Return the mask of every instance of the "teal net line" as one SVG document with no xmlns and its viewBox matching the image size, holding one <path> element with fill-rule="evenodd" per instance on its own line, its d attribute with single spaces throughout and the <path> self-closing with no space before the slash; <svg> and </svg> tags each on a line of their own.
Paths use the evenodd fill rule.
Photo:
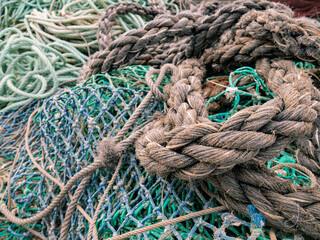
<svg viewBox="0 0 320 240">
<path fill-rule="evenodd" d="M 144 77 L 146 73 L 151 68 L 148 66 L 134 65 L 132 66 L 128 66 L 112 72 L 103 74 L 97 74 L 90 77 L 83 83 L 78 86 L 79 87 L 86 86 L 95 87 L 103 85 L 107 85 L 113 88 L 117 88 L 121 87 L 128 88 L 136 90 L 149 90 L 149 88 L 145 81 Z M 169 81 L 169 75 L 166 75 L 165 81 Z"/>
<path fill-rule="evenodd" d="M 29 113 L 20 112 L 14 119 L 8 120 L 14 112 L 2 114 L 2 122 L 6 122 L 6 130 L 18 129 L 18 121 L 26 122 L 32 111 L 41 105 L 41 109 L 34 119 L 28 144 L 34 157 L 47 172 L 64 184 L 76 173 L 93 161 L 96 156 L 96 145 L 103 137 L 115 135 L 127 120 L 144 97 L 147 91 L 138 86 L 134 89 L 137 83 L 144 85 L 144 76 L 149 67 L 133 66 L 107 74 L 94 76 L 81 86 L 68 90 L 61 90 L 53 96 L 45 100 L 32 103 L 29 107 Z M 119 175 L 99 214 L 97 224 L 99 235 L 103 238 L 126 232 L 164 220 L 218 205 L 216 200 L 207 196 L 192 185 L 177 179 L 163 179 L 159 177 L 148 175 L 138 163 L 132 149 L 124 157 L 124 161 Z M 132 238 L 133 239 L 164 239 L 211 239 L 215 238 L 228 239 L 247 239 L 249 234 L 252 239 L 263 234 L 264 219 L 260 214 L 249 209 L 247 217 L 243 216 L 238 217 L 228 213 L 216 213 L 151 231 Z M 20 156 L 16 163 L 10 183 L 12 195 L 12 208 L 18 208 L 18 217 L 30 217 L 48 205 L 59 191 L 59 187 L 44 177 L 34 165 L 26 151 L 26 144 L 22 143 L 21 149 L 9 149 L 6 156 L 13 155 L 19 151 Z M 96 207 L 112 175 L 111 171 L 102 169 L 93 175 L 79 202 L 80 206 L 92 217 Z M 47 237 L 59 238 L 61 225 L 67 206 L 70 201 L 69 197 L 65 197 L 59 206 L 48 217 L 29 226 L 37 230 Z M 88 230 L 88 221 L 77 209 L 72 218 L 69 239 L 84 239 Z M 0 238 L 17 239 L 32 239 L 32 235 L 21 227 L 6 222 L 0 225 Z M 163 110 L 161 105 L 155 99 L 144 111 L 136 126 L 146 120 L 156 111 Z M 109 83 L 112 78 L 112 87 Z"/>
<path fill-rule="evenodd" d="M 313 69 L 317 69 L 320 68 L 315 65 L 308 62 L 294 62 L 294 63 L 298 68 L 308 70 Z"/>
<path fill-rule="evenodd" d="M 235 113 L 240 110 L 248 107 L 254 105 L 260 105 L 265 102 L 273 98 L 274 94 L 267 88 L 264 82 L 258 75 L 254 69 L 250 67 L 242 67 L 232 72 L 229 76 L 229 84 L 228 86 L 216 84 L 225 88 L 225 90 L 215 96 L 211 97 L 207 102 L 207 106 L 212 102 L 217 100 L 224 95 L 228 98 L 233 100 L 231 107 L 224 112 L 223 111 L 213 115 L 209 115 L 209 119 L 213 121 L 222 122 Z M 250 83 L 243 85 L 242 82 L 246 78 L 250 78 Z M 214 84 L 214 77 L 212 78 L 208 78 L 207 81 L 211 80 Z"/>
</svg>

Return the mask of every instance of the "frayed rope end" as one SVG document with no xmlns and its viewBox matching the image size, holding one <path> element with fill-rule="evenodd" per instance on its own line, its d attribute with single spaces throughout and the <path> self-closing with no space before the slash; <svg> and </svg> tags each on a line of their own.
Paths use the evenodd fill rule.
<svg viewBox="0 0 320 240">
<path fill-rule="evenodd" d="M 109 137 L 111 138 L 105 138 L 100 143 L 99 141 L 97 150 L 98 152 L 98 157 L 96 161 L 98 161 L 105 167 L 109 169 L 114 169 L 119 161 L 123 153 L 123 149 L 121 145 L 121 144 L 116 142 L 114 137 Z"/>
</svg>

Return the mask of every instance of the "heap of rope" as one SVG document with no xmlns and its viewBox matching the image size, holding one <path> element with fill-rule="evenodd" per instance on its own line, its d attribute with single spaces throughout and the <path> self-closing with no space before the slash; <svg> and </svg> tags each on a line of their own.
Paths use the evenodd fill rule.
<svg viewBox="0 0 320 240">
<path fill-rule="evenodd" d="M 170 175 L 189 181 L 208 181 L 220 192 L 216 197 L 220 203 L 226 206 L 230 210 L 236 210 L 245 214 L 247 204 L 251 204 L 264 214 L 268 224 L 276 228 L 280 228 L 288 232 L 301 231 L 305 234 L 314 237 L 319 237 L 320 223 L 317 208 L 320 200 L 319 196 L 320 190 L 317 179 L 311 171 L 297 164 L 290 165 L 307 173 L 312 181 L 309 189 L 294 185 L 290 182 L 276 176 L 264 166 L 265 162 L 279 155 L 284 148 L 295 140 L 300 141 L 304 138 L 312 138 L 315 133 L 314 124 L 318 116 L 320 108 L 320 93 L 312 84 L 309 78 L 303 71 L 296 68 L 292 62 L 283 60 L 270 62 L 265 59 L 258 62 L 256 67 L 267 80 L 267 85 L 275 94 L 275 98 L 262 105 L 252 106 L 238 112 L 222 123 L 211 122 L 207 116 L 205 101 L 201 94 L 201 82 L 204 73 L 198 60 L 187 60 L 174 69 L 175 74 L 172 78 L 171 84 L 166 86 L 168 110 L 166 116 L 158 120 L 136 143 L 136 151 L 141 164 L 150 174 L 157 174 L 163 177 Z M 286 166 L 289 164 L 282 164 L 277 166 Z M 304 166 L 304 162 L 298 162 Z"/>
<path fill-rule="evenodd" d="M 159 11 L 157 17 L 143 28 L 131 31 L 114 41 L 110 41 L 109 27 L 99 30 L 98 39 L 105 42 L 97 53 L 93 54 L 82 69 L 79 81 L 83 81 L 92 75 L 130 65 L 144 64 L 162 68 L 149 70 L 146 77 L 150 91 L 125 125 L 115 138 L 107 138 L 99 144 L 99 156 L 93 163 L 76 174 L 61 190 L 59 194 L 45 210 L 27 219 L 18 219 L 4 204 L 0 205 L 0 210 L 8 220 L 16 224 L 25 225 L 35 222 L 50 213 L 78 180 L 82 180 L 68 208 L 61 235 L 65 238 L 69 226 L 70 216 L 89 176 L 99 168 L 110 168 L 117 164 L 115 172 L 102 198 L 105 199 L 119 171 L 123 152 L 134 144 L 136 152 L 142 166 L 151 174 L 156 174 L 163 177 L 172 176 L 198 184 L 207 194 L 216 198 L 224 207 L 207 212 L 220 211 L 225 208 L 245 214 L 249 203 L 257 208 L 265 217 L 268 225 L 287 232 L 300 232 L 314 238 L 320 238 L 320 188 L 318 184 L 319 166 L 319 137 L 320 91 L 312 85 L 312 80 L 304 70 L 299 69 L 290 61 L 282 59 L 300 60 L 320 64 L 320 39 L 319 34 L 320 24 L 315 21 L 303 19 L 294 19 L 291 10 L 283 5 L 257 0 L 252 1 L 238 1 L 219 8 L 215 4 L 199 7 L 199 12 L 193 13 L 188 10 L 172 15 L 153 8 L 149 11 Z M 272 100 L 260 105 L 249 107 L 238 112 L 222 123 L 212 122 L 208 117 L 206 102 L 202 93 L 202 82 L 208 72 L 220 72 L 238 65 L 254 63 L 258 73 L 275 96 Z M 142 110 L 154 95 L 166 104 L 167 110 L 163 116 L 156 115 L 153 120 L 134 132 L 126 139 L 122 140 Z M 281 167 L 293 167 L 302 171 L 309 176 L 311 183 L 309 187 L 296 185 L 275 175 L 273 171 Z M 286 163 L 269 170 L 265 165 L 267 161 L 277 156 L 291 143 L 295 143 L 297 147 L 296 156 L 298 164 Z M 88 239 L 99 237 L 94 227 L 103 202 L 100 201 L 90 225 Z M 172 72 L 171 81 L 164 86 L 163 92 L 158 88 L 167 72 Z M 206 182 L 214 186 L 216 191 L 209 191 Z M 120 4 L 115 4 L 113 12 L 124 7 Z M 159 74 L 155 83 L 151 78 L 154 74 Z M 99 27 L 108 26 L 112 23 L 102 23 Z M 108 17 L 102 17 L 104 22 L 109 21 Z M 123 239 L 119 236 L 111 239 Z"/>
<path fill-rule="evenodd" d="M 75 65 L 83 64 L 87 58 L 78 52 L 72 47 L 65 46 L 62 42 L 51 43 L 47 45 L 28 37 L 16 28 L 6 28 L 0 32 L 0 86 L 0 111 L 6 111 L 14 109 L 29 103 L 35 99 L 42 99 L 50 96 L 55 93 L 60 85 L 73 81 L 78 77 L 79 68 Z M 64 49 L 66 53 L 61 53 L 55 48 Z"/>
<path fill-rule="evenodd" d="M 158 67 L 167 63 L 180 64 L 185 58 L 202 58 L 205 65 L 215 72 L 224 70 L 235 61 L 240 65 L 253 63 L 261 57 L 289 57 L 319 64 L 320 60 L 319 51 L 317 47 L 317 42 L 314 38 L 320 23 L 314 20 L 296 19 L 292 18 L 293 14 L 291 10 L 283 5 L 264 1 L 238 1 L 213 10 L 208 15 L 204 15 L 205 9 L 200 8 L 199 13 L 183 11 L 176 15 L 161 14 L 142 28 L 125 33 L 122 37 L 112 42 L 109 48 L 96 52 L 83 67 L 78 82 L 84 81 L 93 74 L 109 71 L 130 65 L 147 65 Z M 105 38 L 107 30 L 99 30 L 98 38 Z M 288 36 L 288 31 L 293 36 Z M 116 4 L 113 8 L 117 9 Z"/>
<path fill-rule="evenodd" d="M 67 0 L 64 4 L 53 1 L 49 4 L 34 0 L 28 4 L 22 3 L 19 9 L 19 14 L 12 13 L 13 17 L 11 25 L 20 22 L 14 27 L 7 27 L 0 31 L 0 76 L 1 80 L 0 87 L 0 111 L 14 110 L 36 99 L 42 99 L 50 96 L 56 92 L 59 87 L 67 82 L 75 83 L 79 73 L 79 69 L 87 60 L 89 55 L 97 50 L 99 38 L 95 39 L 98 28 L 98 20 L 107 4 L 101 0 L 79 0 L 75 1 Z M 147 7 L 143 7 L 137 3 L 130 3 L 128 8 L 126 3 L 121 2 L 117 4 L 118 11 L 113 13 L 113 6 L 110 6 L 100 20 L 100 29 L 108 28 L 107 34 L 110 40 L 118 37 L 124 32 L 134 28 L 140 28 L 146 24 L 145 17 L 149 20 L 154 18 L 158 12 Z M 3 17 L 10 15 L 7 11 L 14 11 L 15 4 L 12 0 L 11 5 L 0 3 L 1 11 L 5 11 Z M 63 5 L 60 11 L 55 11 L 58 4 Z M 105 23 L 112 22 L 112 26 L 101 26 Z M 103 41 L 107 39 L 103 37 L 100 41 L 101 49 Z M 164 9 L 171 7 L 163 4 Z M 134 23 L 127 25 L 125 21 Z M 108 15 L 108 21 L 103 20 Z M 10 23 L 4 22 L 5 27 Z M 115 3 L 109 0 L 108 4 Z M 103 36 L 102 31 L 98 36 Z M 176 5 L 172 3 L 172 7 Z M 142 15 L 134 15 L 134 13 Z"/>
<path fill-rule="evenodd" d="M 105 16 L 105 10 L 109 4 L 108 13 L 114 17 L 113 22 L 115 23 L 110 30 L 110 39 L 115 39 L 125 32 L 135 28 L 140 28 L 144 26 L 146 22 L 144 13 L 138 11 L 140 4 L 131 3 L 138 9 L 132 8 L 124 11 L 117 15 L 112 12 L 113 7 L 111 7 L 114 2 L 110 1 L 105 2 L 100 0 L 99 2 L 88 0 L 78 0 L 76 1 L 72 1 L 66 4 L 58 11 L 51 11 L 46 9 L 42 10 L 35 9 L 29 14 L 25 16 L 25 21 L 17 26 L 21 29 L 27 29 L 31 38 L 35 38 L 44 43 L 48 43 L 56 41 L 63 41 L 77 49 L 81 52 L 88 55 L 98 50 L 98 40 L 96 36 L 99 24 L 98 22 L 100 15 Z M 146 18 L 150 20 L 155 16 Z M 100 25 L 104 22 L 100 19 Z M 103 44 L 102 40 L 99 45 Z"/>
</svg>

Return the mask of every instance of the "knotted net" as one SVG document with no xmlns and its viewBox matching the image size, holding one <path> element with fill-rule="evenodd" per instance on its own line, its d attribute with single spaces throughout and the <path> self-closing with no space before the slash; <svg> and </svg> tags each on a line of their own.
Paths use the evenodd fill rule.
<svg viewBox="0 0 320 240">
<path fill-rule="evenodd" d="M 88 104 L 87 98 L 75 97 L 78 89 L 63 93 L 43 103 L 49 115 L 43 115 L 41 110 L 36 117 L 40 125 L 44 124 L 45 130 L 39 128 L 41 133 L 51 128 L 50 134 L 57 134 L 55 144 L 48 140 L 50 150 L 44 151 L 43 155 L 53 153 L 55 162 L 59 155 L 53 144 L 61 145 L 62 152 L 78 157 L 76 166 L 72 166 L 76 174 L 67 176 L 70 171 L 56 162 L 45 168 L 53 174 L 57 166 L 64 171 L 62 179 L 65 187 L 60 184 L 61 191 L 51 196 L 50 205 L 30 219 L 34 219 L 47 211 L 54 212 L 52 206 L 63 201 L 70 189 L 73 195 L 68 207 L 54 209 L 62 213 L 78 211 L 84 213 L 75 203 L 84 196 L 81 192 L 88 192 L 86 187 L 99 172 L 110 173 L 105 169 L 118 163 L 117 170 L 129 165 L 127 157 L 133 144 L 141 165 L 150 174 L 156 174 L 171 183 L 182 184 L 192 198 L 192 202 L 196 207 L 197 197 L 201 198 L 201 207 L 212 207 L 216 200 L 230 210 L 248 214 L 248 205 L 252 205 L 262 212 L 270 226 L 294 233 L 301 232 L 314 238 L 319 237 L 319 189 L 317 180 L 319 172 L 318 155 L 318 133 L 319 91 L 315 88 L 306 72 L 295 67 L 291 60 L 301 60 L 319 64 L 319 54 L 318 23 L 305 19 L 293 19 L 291 11 L 284 6 L 263 1 L 240 1 L 222 7 L 212 4 L 203 4 L 195 14 L 185 10 L 175 16 L 169 13 L 161 14 L 164 8 L 148 9 L 159 13 L 155 19 L 142 28 L 130 31 L 115 41 L 108 41 L 112 18 L 108 15 L 102 16 L 98 39 L 106 44 L 100 44 L 99 51 L 92 56 L 82 69 L 79 82 L 85 81 L 88 77 L 134 64 L 148 64 L 161 70 L 150 69 L 145 78 L 150 90 L 148 94 L 140 97 L 141 104 L 133 107 L 140 115 L 132 113 L 119 120 L 118 127 L 114 134 L 108 135 L 105 128 L 108 121 L 90 119 L 82 121 L 87 110 L 100 104 L 93 100 L 92 106 L 76 107 L 79 112 L 73 115 L 71 109 L 60 107 L 78 102 Z M 255 81 L 259 91 L 264 90 L 263 95 L 257 96 L 251 91 L 253 86 L 243 89 L 230 83 L 225 92 L 228 101 L 222 101 L 226 118 L 216 117 L 214 123 L 209 119 L 205 99 L 202 93 L 202 82 L 213 73 L 227 72 L 243 64 L 256 68 L 258 75 L 266 82 Z M 88 238 L 101 234 L 95 220 L 103 219 L 109 230 L 113 229 L 104 211 L 110 197 L 126 181 L 120 181 L 116 184 L 114 189 L 110 189 L 112 179 L 106 188 L 101 188 L 106 182 L 98 181 L 103 196 L 87 219 L 89 223 L 91 216 L 94 220 L 90 225 Z M 85 148 L 70 136 L 81 133 L 92 125 L 94 129 L 85 132 L 85 137 L 95 131 L 99 136 L 87 143 L 98 147 L 99 155 L 90 152 L 93 162 L 82 165 L 85 158 L 80 150 Z M 297 185 L 276 176 L 273 172 L 283 167 L 295 169 L 307 176 L 307 183 Z M 282 159 L 286 152 L 300 164 L 286 163 L 268 170 L 265 164 L 274 159 Z M 59 232 L 64 238 L 72 224 L 73 216 L 61 214 L 58 224 L 62 222 L 66 223 Z M 158 100 L 159 109 L 163 114 L 155 114 L 147 121 L 149 113 L 152 93 Z M 114 101 L 127 108 L 108 109 L 108 120 L 117 113 L 130 109 L 123 97 Z M 28 220 L 17 219 L 2 205 L 1 210 L 9 220 L 20 225 L 29 224 Z M 194 225 L 186 237 L 202 233 L 201 224 L 210 229 L 203 217 L 199 220 L 200 225 Z M 77 131 L 70 130 L 64 123 L 74 119 L 80 117 L 73 125 L 85 124 Z M 39 152 L 34 128 L 24 142 L 31 141 Z M 113 5 L 113 11 L 120 14 L 124 7 L 130 9 L 131 4 Z M 247 105 L 239 100 L 241 90 L 249 90 L 244 96 L 249 97 Z M 220 231 L 227 238 L 226 232 L 212 228 L 208 238 Z M 49 221 L 51 227 L 47 234 L 53 234 L 56 221 Z M 49 116 L 50 120 L 58 117 L 54 125 L 40 116 Z M 142 119 L 146 122 L 132 132 L 132 126 L 137 126 Z M 166 81 L 165 74 L 169 69 L 173 75 Z M 105 106 L 99 105 L 98 116 L 105 110 Z M 97 91 L 93 88 L 88 88 L 87 96 Z M 105 93 L 114 89 L 101 86 Z M 229 109 L 230 98 L 236 99 Z M 129 209 L 127 215 L 134 223 L 135 217 L 131 218 Z M 229 226 L 228 217 L 222 226 Z M 261 220 L 252 225 L 261 227 Z M 99 134 L 100 125 L 104 130 L 103 134 Z M 153 76 L 159 74 L 155 84 Z M 180 188 L 173 191 L 183 194 Z M 134 196 L 128 204 L 138 199 Z M 42 159 L 41 150 L 37 158 Z M 46 140 L 50 135 L 43 133 Z M 182 4 L 188 10 L 189 4 Z M 107 137 L 98 144 L 103 136 Z M 77 147 L 69 148 L 73 143 Z M 134 228 L 141 226 L 137 222 Z M 166 188 L 163 181 L 161 188 Z M 85 92 L 86 87 L 80 87 Z M 125 219 L 120 225 L 125 225 Z M 253 236 L 258 232 L 252 231 Z M 78 138 L 85 142 L 85 138 Z M 134 181 L 131 177 L 128 182 Z M 64 104 L 58 102 L 65 100 Z"/>
<path fill-rule="evenodd" d="M 105 75 L 95 75 L 88 79 L 83 85 L 70 90 L 61 91 L 52 97 L 42 102 L 36 102 L 28 106 L 27 111 L 21 112 L 12 117 L 14 113 L 3 114 L 3 127 L 6 131 L 1 142 L 5 146 L 11 146 L 12 132 L 16 132 L 18 136 L 12 141 L 21 142 L 18 150 L 8 149 L 6 153 L 2 152 L 3 157 L 9 159 L 15 154 L 19 155 L 14 164 L 14 171 L 10 179 L 10 205 L 18 210 L 18 216 L 23 218 L 31 216 L 45 208 L 50 204 L 59 191 L 61 184 L 66 184 L 73 176 L 97 157 L 95 149 L 103 137 L 116 135 L 119 130 L 131 115 L 137 106 L 146 95 L 148 89 L 144 77 L 149 67 L 139 66 L 133 66 Z M 79 200 L 78 206 L 72 215 L 68 237 L 74 239 L 80 239 L 85 238 L 89 227 L 88 222 L 96 208 L 97 202 L 104 201 L 97 223 L 97 230 L 103 238 L 111 237 L 115 233 L 120 234 L 167 219 L 219 205 L 216 200 L 205 195 L 202 191 L 189 184 L 177 179 L 171 180 L 149 175 L 138 163 L 133 149 L 125 155 L 119 175 L 109 196 L 102 200 L 101 196 L 113 172 L 102 168 L 92 176 L 84 192 Z M 218 213 L 191 220 L 142 234 L 137 238 L 154 239 L 169 239 L 173 238 L 182 239 L 199 239 L 215 237 L 245 238 L 247 234 L 254 236 L 258 236 L 265 233 L 262 229 L 264 222 L 263 217 L 253 209 L 248 209 L 246 216 L 253 218 L 239 218 L 229 213 Z M 46 217 L 28 226 L 46 237 L 58 240 L 61 236 L 61 224 L 64 220 L 66 209 L 72 200 L 67 195 L 60 203 L 58 208 L 53 211 Z M 26 239 L 34 234 L 29 233 L 22 227 L 7 222 L 2 225 L 1 237 L 9 237 Z M 161 111 L 164 106 L 154 99 L 145 109 L 136 126 L 140 125 L 157 111 Z M 56 180 L 51 182 L 34 164 L 31 158 L 38 162 L 43 169 Z M 27 141 L 19 139 L 26 127 L 30 130 Z M 31 117 L 31 121 L 27 124 L 29 117 L 40 106 L 37 114 Z M 79 185 L 78 181 L 71 190 L 71 195 Z"/>
</svg>

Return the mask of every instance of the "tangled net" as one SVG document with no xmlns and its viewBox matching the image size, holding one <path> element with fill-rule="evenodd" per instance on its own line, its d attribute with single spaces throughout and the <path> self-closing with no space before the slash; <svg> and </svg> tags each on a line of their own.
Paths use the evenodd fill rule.
<svg viewBox="0 0 320 240">
<path fill-rule="evenodd" d="M 10 198 L 14 208 L 19 207 L 19 217 L 27 217 L 49 205 L 62 184 L 66 184 L 70 178 L 96 158 L 95 148 L 102 137 L 115 135 L 132 114 L 147 92 L 148 88 L 144 83 L 144 76 L 150 67 L 133 66 L 105 75 L 96 75 L 89 78 L 83 86 L 77 87 L 73 90 L 61 92 L 43 102 L 40 112 L 32 120 L 29 124 L 33 129 L 28 137 L 28 142 L 22 142 L 18 152 L 21 157 L 16 160 L 14 164 L 15 170 L 10 182 Z M 190 213 L 208 207 L 212 207 L 218 205 L 213 198 L 206 199 L 199 190 L 190 188 L 183 182 L 176 179 L 172 182 L 158 177 L 148 175 L 138 164 L 132 150 L 126 156 L 112 193 L 107 199 L 101 210 L 102 215 L 98 222 L 98 230 L 104 238 L 112 236 L 115 232 L 122 233 L 133 230 L 142 225 L 147 225 L 185 213 Z M 190 220 L 172 227 L 158 230 L 143 234 L 144 238 L 158 239 L 162 236 L 174 236 L 179 239 L 201 239 L 203 234 L 209 238 L 214 233 L 216 237 L 225 236 L 226 232 L 231 236 L 244 237 L 252 226 L 252 236 L 258 236 L 262 233 L 263 218 L 252 210 L 248 211 L 246 215 L 252 218 L 252 223 L 240 219 L 228 213 L 219 213 L 196 220 Z M 106 184 L 112 175 L 110 171 L 101 170 L 92 177 L 89 184 L 96 187 L 88 189 L 82 196 L 80 200 L 78 210 L 73 213 L 68 236 L 75 239 L 85 238 L 88 228 L 88 216 L 82 213 L 94 211 L 97 202 L 102 200 L 100 195 L 104 192 Z M 36 230 L 46 237 L 63 238 L 60 234 L 61 229 L 56 224 L 57 219 L 63 221 L 65 212 L 61 210 L 69 205 L 72 199 L 66 198 L 61 203 L 59 208 L 47 217 L 29 226 Z M 0 226 L 5 229 L 0 236 L 27 237 L 31 234 L 16 225 L 7 223 Z M 157 110 L 162 108 L 158 101 L 150 103 L 136 124 L 139 125 Z M 52 182 L 45 177 L 38 178 L 43 174 L 32 161 L 38 161 L 42 168 L 56 180 Z M 39 105 L 34 104 L 26 115 L 30 116 Z M 13 120 L 6 128 L 13 129 L 17 121 Z M 236 229 L 240 224 L 247 228 Z M 24 118 L 19 120 L 26 123 L 28 119 Z M 3 155 L 9 157 L 13 155 L 11 150 L 11 154 Z M 34 155 L 36 148 L 39 152 Z M 49 192 L 53 194 L 43 194 Z"/>
<path fill-rule="evenodd" d="M 35 119 L 40 122 L 31 124 L 35 112 L 30 115 L 26 131 L 25 145 L 18 151 L 27 151 L 26 160 L 17 157 L 15 164 L 19 163 L 20 175 L 31 169 L 29 176 L 38 171 L 47 178 L 43 178 L 40 186 L 30 179 L 25 190 L 17 190 L 22 185 L 11 179 L 13 201 L 19 203 L 19 198 L 13 194 L 20 191 L 31 192 L 21 203 L 18 218 L 11 211 L 11 194 L 6 195 L 7 203 L 0 206 L 0 210 L 7 220 L 26 229 L 37 236 L 59 236 L 62 240 L 73 234 L 70 227 L 89 239 L 101 236 L 121 239 L 140 234 L 148 238 L 145 232 L 159 226 L 169 226 L 153 237 L 165 238 L 171 234 L 180 239 L 203 235 L 224 237 L 232 217 L 216 213 L 225 220 L 218 229 L 207 215 L 195 220 L 189 233 L 180 235 L 187 226 L 179 224 L 178 230 L 170 225 L 188 217 L 184 216 L 148 226 L 153 213 L 163 219 L 190 212 L 190 208 L 181 208 L 191 198 L 195 208 L 191 211 L 206 209 L 198 215 L 193 212 L 189 217 L 228 210 L 251 216 L 253 220 L 252 238 L 259 237 L 264 222 L 255 209 L 264 215 L 267 226 L 289 233 L 302 233 L 308 237 L 319 238 L 320 226 L 319 201 L 320 191 L 318 180 L 320 166 L 319 162 L 318 117 L 320 109 L 320 92 L 313 84 L 307 71 L 297 68 L 292 61 L 305 61 L 318 65 L 320 61 L 319 23 L 305 18 L 295 19 L 290 9 L 282 5 L 259 0 L 249 1 L 237 1 L 224 6 L 208 3 L 197 5 L 197 12 L 187 11 L 196 3 L 181 2 L 180 13 L 173 15 L 160 3 L 138 9 L 157 16 L 142 28 L 129 31 L 112 42 L 110 33 L 115 16 L 125 9 L 129 11 L 135 7 L 135 3 L 119 3 L 110 7 L 100 19 L 98 37 L 99 51 L 91 56 L 80 72 L 79 83 L 92 84 L 104 75 L 97 75 L 131 65 L 145 65 L 154 66 L 145 75 L 145 79 L 128 77 L 136 82 L 128 89 L 113 87 L 109 84 L 93 88 L 86 86 L 63 92 L 46 101 Z M 150 197 L 150 183 L 143 182 L 150 177 L 160 179 L 159 185 L 167 198 L 162 202 L 162 194 L 155 193 L 159 201 L 153 205 Z M 204 81 L 210 76 L 231 71 L 244 64 L 256 69 L 246 68 L 238 70 L 227 79 L 223 78 Z M 167 215 L 157 209 L 171 202 L 178 201 L 179 209 Z M 44 202 L 36 202 L 43 186 L 48 186 L 48 178 L 52 181 L 48 188 L 51 193 Z M 248 71 L 253 75 L 250 79 L 242 78 L 234 80 L 233 75 Z M 148 206 L 148 217 L 136 217 Z M 143 171 L 132 156 L 133 146 Z M 148 93 L 131 87 L 147 87 L 151 88 Z M 132 96 L 128 99 L 120 97 L 123 91 Z M 118 221 L 107 214 L 126 217 Z M 167 182 L 179 185 L 178 189 L 168 187 Z M 177 200 L 181 194 L 188 197 L 182 201 Z M 151 112 L 156 109 L 161 109 L 162 114 Z M 56 227 L 57 222 L 64 223 L 60 229 Z M 286 179 L 294 176 L 294 183 Z M 90 204 L 81 205 L 82 199 Z M 87 191 L 88 184 L 95 187 Z M 212 101 L 218 104 L 209 108 Z M 176 193 L 178 198 L 170 199 Z M 223 206 L 215 207 L 217 202 Z M 131 198 L 125 192 L 133 194 Z M 26 206 L 37 206 L 30 209 Z"/>
</svg>

